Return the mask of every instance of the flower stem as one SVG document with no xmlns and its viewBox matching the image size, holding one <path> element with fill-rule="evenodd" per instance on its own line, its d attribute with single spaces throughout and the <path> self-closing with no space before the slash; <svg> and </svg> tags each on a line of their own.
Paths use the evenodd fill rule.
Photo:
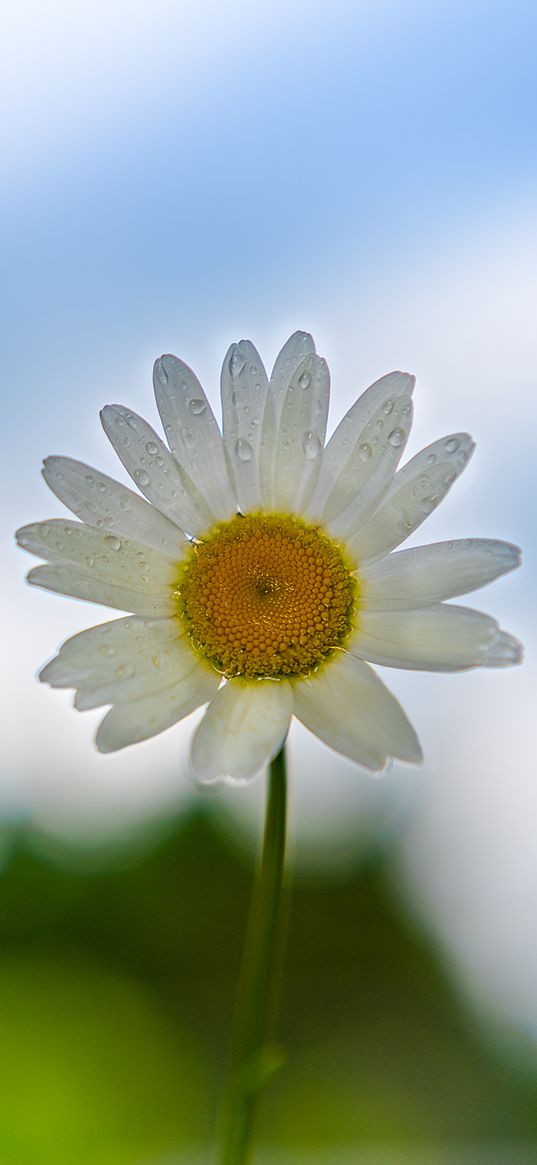
<svg viewBox="0 0 537 1165">
<path fill-rule="evenodd" d="M 283 1062 L 282 1051 L 271 1043 L 283 953 L 282 896 L 286 832 L 286 771 L 285 752 L 283 748 L 270 764 L 268 775 L 267 802 L 262 857 L 253 891 L 240 976 L 231 1049 L 230 1066 L 223 1111 L 223 1127 L 221 1165 L 248 1165 L 253 1159 L 253 1140 L 261 1090 Z"/>
</svg>

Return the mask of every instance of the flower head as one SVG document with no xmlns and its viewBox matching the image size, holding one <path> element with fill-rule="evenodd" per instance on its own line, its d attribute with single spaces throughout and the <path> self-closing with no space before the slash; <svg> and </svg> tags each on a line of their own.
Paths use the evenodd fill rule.
<svg viewBox="0 0 537 1165">
<path fill-rule="evenodd" d="M 121 405 L 106 406 L 101 415 L 105 432 L 143 497 L 85 464 L 63 457 L 48 457 L 43 472 L 49 487 L 81 521 L 55 519 L 26 526 L 17 533 L 19 545 L 47 561 L 29 572 L 31 584 L 129 612 L 126 617 L 86 630 L 68 640 L 39 676 L 54 687 L 73 687 L 78 710 L 111 705 L 97 732 L 97 747 L 105 753 L 156 735 L 204 704 L 209 704 L 192 740 L 192 765 L 201 779 L 250 779 L 282 747 L 293 715 L 337 751 L 371 770 L 381 770 L 390 756 L 414 763 L 422 757 L 418 739 L 404 712 L 369 664 L 444 671 L 518 663 L 521 645 L 487 615 L 443 601 L 475 589 L 517 566 L 520 556 L 516 546 L 486 539 L 464 539 L 393 552 L 435 509 L 467 463 L 475 446 L 467 433 L 455 433 L 433 443 L 398 470 L 411 425 L 414 377 L 397 371 L 378 380 L 352 406 L 325 447 L 330 375 L 310 336 L 298 331 L 285 343 L 269 380 L 256 349 L 247 340 L 231 346 L 225 358 L 221 378 L 223 429 L 221 433 L 199 381 L 185 363 L 168 354 L 155 362 L 154 386 L 167 446 L 145 420 Z"/>
</svg>

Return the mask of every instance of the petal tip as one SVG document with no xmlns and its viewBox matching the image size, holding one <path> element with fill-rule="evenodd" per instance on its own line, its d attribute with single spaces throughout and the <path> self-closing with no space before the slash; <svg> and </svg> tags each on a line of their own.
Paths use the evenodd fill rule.
<svg viewBox="0 0 537 1165">
<path fill-rule="evenodd" d="M 106 733 L 101 731 L 104 723 L 104 720 L 97 730 L 94 742 L 97 750 L 100 754 L 108 754 L 119 750 L 123 745 L 120 743 L 114 743 L 106 738 Z"/>
<path fill-rule="evenodd" d="M 422 765 L 424 761 L 424 757 L 423 750 L 418 738 L 416 737 L 413 747 L 407 750 L 406 756 L 400 758 L 407 763 L 415 765 Z"/>
<path fill-rule="evenodd" d="M 183 362 L 175 355 L 171 353 L 164 353 L 155 360 L 153 368 L 153 382 L 156 387 L 162 388 L 167 386 L 170 375 L 180 370 L 183 366 Z"/>
<path fill-rule="evenodd" d="M 396 374 L 402 378 L 405 382 L 405 391 L 411 396 L 413 392 L 416 384 L 416 376 L 406 371 L 398 371 Z"/>
<path fill-rule="evenodd" d="M 524 646 L 516 637 L 504 631 L 500 631 L 494 642 L 484 651 L 482 663 L 484 667 L 501 667 L 520 666 L 524 661 Z"/>
<path fill-rule="evenodd" d="M 106 426 L 106 422 L 113 417 L 122 416 L 127 411 L 124 406 L 115 403 L 111 403 L 106 405 L 101 409 L 99 415 L 104 428 Z"/>
<path fill-rule="evenodd" d="M 54 664 L 56 663 L 57 657 L 48 663 L 37 673 L 37 677 L 40 682 L 48 684 L 53 687 L 54 673 Z"/>
<path fill-rule="evenodd" d="M 515 544 L 507 544 L 511 552 L 512 565 L 512 569 L 516 569 L 523 564 L 523 552 L 522 548 Z"/>
</svg>

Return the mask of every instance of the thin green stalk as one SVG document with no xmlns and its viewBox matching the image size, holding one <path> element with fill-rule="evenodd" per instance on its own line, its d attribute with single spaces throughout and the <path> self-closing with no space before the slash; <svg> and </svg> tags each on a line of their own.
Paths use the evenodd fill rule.
<svg viewBox="0 0 537 1165">
<path fill-rule="evenodd" d="M 253 1160 L 253 1140 L 261 1090 L 282 1063 L 282 1052 L 271 1042 L 283 952 L 282 899 L 286 833 L 286 770 L 285 753 L 283 748 L 271 763 L 268 775 L 267 802 L 262 857 L 253 892 L 240 977 L 231 1050 L 229 1074 L 223 1109 L 221 1165 L 247 1165 Z"/>
</svg>

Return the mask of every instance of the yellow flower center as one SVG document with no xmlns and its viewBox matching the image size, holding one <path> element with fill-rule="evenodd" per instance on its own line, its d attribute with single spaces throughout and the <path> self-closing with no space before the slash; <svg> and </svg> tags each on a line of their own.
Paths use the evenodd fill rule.
<svg viewBox="0 0 537 1165">
<path fill-rule="evenodd" d="M 257 513 L 235 517 L 214 527 L 205 538 L 193 545 L 180 574 L 178 588 L 179 610 L 194 646 L 225 676 L 268 677 L 305 676 L 326 660 L 335 649 L 342 646 L 350 631 L 357 597 L 357 581 L 339 546 L 320 530 L 293 517 Z"/>
</svg>

